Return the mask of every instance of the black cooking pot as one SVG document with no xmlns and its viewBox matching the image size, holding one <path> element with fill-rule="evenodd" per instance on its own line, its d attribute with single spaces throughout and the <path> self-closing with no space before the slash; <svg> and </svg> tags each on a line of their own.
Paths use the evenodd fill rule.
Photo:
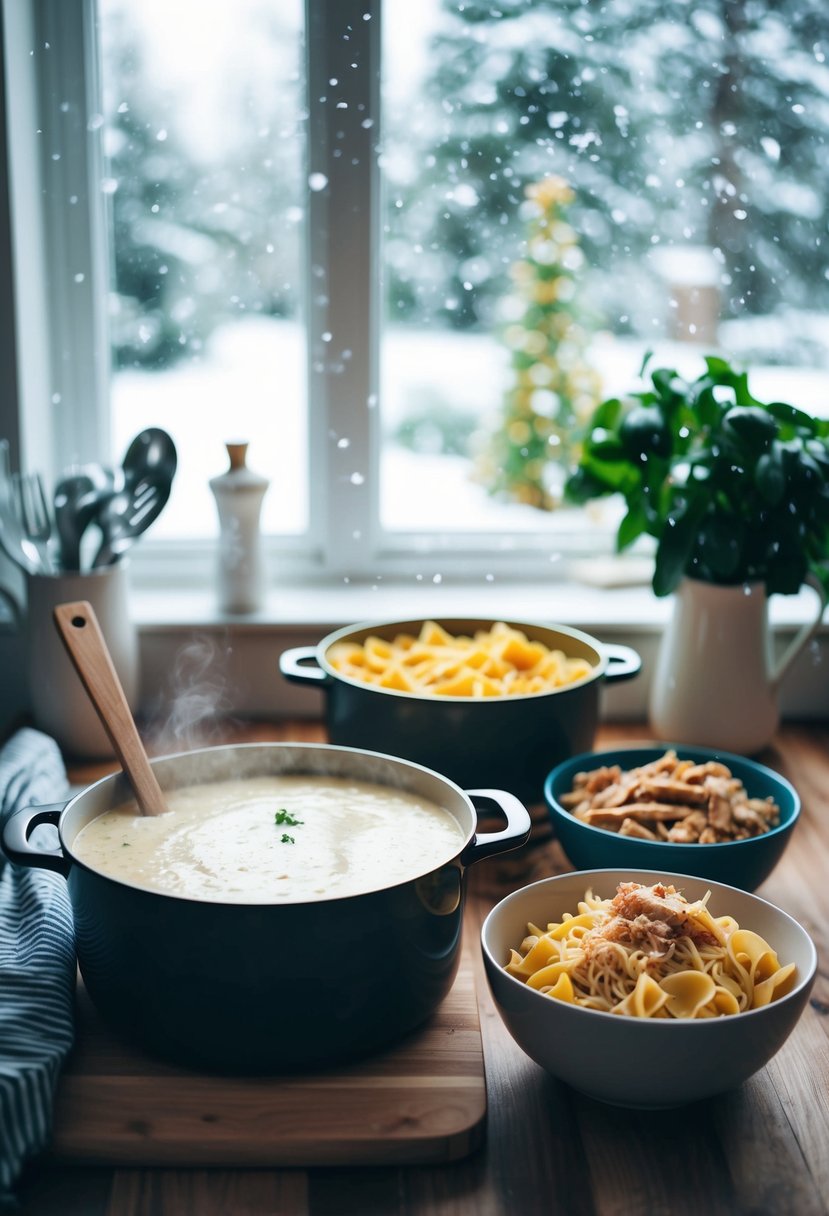
<svg viewBox="0 0 829 1216">
<path fill-rule="evenodd" d="M 101 875 L 77 859 L 71 846 L 82 827 L 102 813 L 132 796 L 123 773 L 101 779 L 63 806 L 30 807 L 9 818 L 3 831 L 3 848 L 13 863 L 55 870 L 66 876 L 74 916 L 78 961 L 90 998 L 111 1025 L 155 1054 L 177 1062 L 221 1072 L 267 1073 L 307 1068 L 358 1057 L 404 1035 L 428 1017 L 449 990 L 457 968 L 462 921 L 465 867 L 481 858 L 520 846 L 529 838 L 530 820 L 525 808 L 507 792 L 485 789 L 464 791 L 435 772 L 383 754 L 323 745 L 284 743 L 219 747 L 153 760 L 153 767 L 162 789 L 265 774 L 314 774 L 352 778 L 411 792 L 438 803 L 456 818 L 465 836 L 456 857 L 436 856 L 433 868 L 404 883 L 345 898 L 265 905 L 206 902 L 152 891 Z M 474 800 L 496 803 L 508 820 L 504 830 L 479 834 Z M 39 823 L 57 825 L 60 844 L 53 849 L 38 847 L 28 838 Z"/>
<path fill-rule="evenodd" d="M 530 802 L 542 801 L 544 780 L 552 767 L 573 755 L 592 748 L 598 723 L 600 686 L 634 677 L 642 667 L 639 655 L 627 646 L 603 644 L 578 629 L 517 621 L 506 622 L 551 649 L 560 649 L 569 657 L 587 659 L 593 673 L 573 683 L 542 693 L 477 698 L 418 695 L 370 685 L 334 670 L 327 656 L 333 644 L 346 641 L 361 644 L 371 635 L 390 640 L 400 633 L 419 634 L 423 620 L 354 624 L 327 635 L 316 647 L 300 647 L 285 651 L 280 657 L 280 671 L 287 680 L 323 689 L 326 695 L 326 718 L 330 743 L 378 749 L 435 769 L 462 786 L 483 784 L 505 789 Z M 441 618 L 438 623 L 453 637 L 492 629 L 493 619 Z"/>
</svg>

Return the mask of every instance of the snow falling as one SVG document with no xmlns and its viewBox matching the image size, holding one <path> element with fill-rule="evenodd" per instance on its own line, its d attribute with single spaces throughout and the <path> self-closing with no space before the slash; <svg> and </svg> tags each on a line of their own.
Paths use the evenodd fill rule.
<svg viewBox="0 0 829 1216">
<path fill-rule="evenodd" d="M 608 393 L 630 387 L 645 348 L 694 376 L 702 353 L 719 347 L 752 366 L 759 395 L 780 395 L 818 413 L 829 408 L 829 272 L 825 255 L 829 192 L 829 71 L 824 0 L 756 0 L 745 7 L 717 0 L 703 10 L 668 0 L 644 20 L 631 0 L 608 6 L 516 0 L 503 10 L 478 0 L 385 0 L 382 127 L 339 78 L 323 82 L 334 145 L 328 161 L 312 146 L 304 166 L 310 119 L 305 107 L 299 1 L 243 0 L 228 21 L 191 21 L 194 0 L 182 0 L 172 21 L 162 0 L 101 0 L 106 106 L 86 123 L 103 134 L 107 163 L 100 187 L 114 218 L 115 282 L 111 299 L 116 445 L 163 408 L 172 431 L 193 456 L 157 531 L 193 535 L 213 525 L 203 487 L 219 461 L 228 422 L 246 427 L 259 463 L 282 487 L 267 503 L 266 528 L 300 532 L 307 520 L 303 244 L 308 204 L 332 205 L 332 188 L 346 166 L 361 176 L 376 155 L 383 175 L 382 253 L 383 295 L 380 392 L 362 404 L 382 425 L 381 511 L 388 527 L 539 528 L 531 510 L 494 501 L 469 476 L 476 445 L 499 412 L 510 357 L 503 334 L 515 318 L 513 268 L 525 253 L 526 185 L 553 173 L 568 181 L 577 196 L 571 219 L 579 239 L 560 290 L 570 292 L 591 332 L 588 354 Z M 321 374 L 346 379 L 366 357 L 329 322 L 327 270 L 321 253 L 309 298 Z M 551 418 L 556 408 L 555 388 L 535 369 L 536 409 Z M 192 54 L 183 54 L 177 23 L 187 22 Z M 361 73 L 364 61 L 356 54 L 347 72 Z"/>
</svg>

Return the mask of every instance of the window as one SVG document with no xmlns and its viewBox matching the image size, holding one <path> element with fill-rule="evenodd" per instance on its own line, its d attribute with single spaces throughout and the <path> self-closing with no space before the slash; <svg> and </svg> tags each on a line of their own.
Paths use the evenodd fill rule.
<svg viewBox="0 0 829 1216">
<path fill-rule="evenodd" d="M 385 0 L 384 16 L 383 174 L 386 290 L 383 330 L 381 517 L 390 529 L 414 529 L 425 510 L 413 487 L 429 484 L 429 525 L 438 530 L 454 526 L 473 533 L 493 525 L 520 545 L 524 530 L 546 528 L 548 547 L 584 533 L 584 520 L 563 509 L 548 514 L 493 502 L 470 480 L 470 451 L 499 424 L 498 413 L 522 376 L 532 381 L 521 405 L 529 422 L 555 441 L 560 371 L 531 356 L 543 337 L 525 318 L 519 296 L 534 212 L 524 188 L 557 174 L 575 193 L 568 214 L 572 278 L 585 344 L 582 360 L 597 373 L 604 396 L 631 390 L 647 348 L 690 375 L 702 370 L 701 354 L 718 345 L 748 365 L 758 395 L 781 396 L 818 411 L 827 409 L 827 165 L 821 151 L 826 139 L 829 12 L 812 0 L 733 2 L 590 5 L 572 0 L 444 3 Z M 397 491 L 408 477 L 413 489 L 406 499 Z M 528 438 L 526 460 L 539 449 Z"/>
<path fill-rule="evenodd" d="M 221 469 L 223 439 L 250 441 L 250 460 L 267 471 L 278 491 L 265 498 L 263 529 L 295 536 L 308 530 L 308 508 L 305 350 L 302 320 L 303 260 L 304 70 L 302 64 L 302 10 L 299 0 L 225 2 L 98 0 L 98 20 L 102 73 L 102 135 L 112 263 L 109 318 L 113 455 L 122 452 L 141 425 L 164 425 L 182 453 L 171 499 L 154 530 L 154 537 L 209 537 L 215 534 L 214 506 L 207 481 Z"/>
<path fill-rule="evenodd" d="M 573 0 L 364 0 L 278 0 L 37 0 L 16 4 L 4 3 L 8 125 L 16 221 L 19 339 L 33 357 L 22 359 L 25 457 L 54 471 L 71 459 L 118 458 L 141 425 L 165 425 L 181 452 L 176 494 L 139 555 L 172 576 L 203 571 L 216 525 L 205 482 L 223 463 L 223 440 L 249 438 L 251 463 L 273 480 L 263 519 L 272 553 L 294 570 L 333 576 L 458 572 L 549 575 L 564 554 L 611 548 L 614 511 L 543 510 L 492 490 L 493 441 L 509 425 L 505 409 L 519 380 L 527 389 L 526 453 L 555 500 L 573 428 L 561 422 L 563 369 L 584 368 L 568 387 L 567 418 L 579 425 L 594 397 L 632 389 L 646 348 L 690 375 L 715 345 L 748 364 L 757 393 L 825 410 L 829 345 L 827 265 L 829 22 L 822 0 L 711 0 L 691 8 L 683 0 L 586 6 Z M 552 368 L 533 356 L 538 337 L 518 298 L 532 248 L 537 268 L 561 256 L 574 329 Z M 571 191 L 557 252 L 533 247 L 534 204 L 525 191 L 553 175 Z M 520 462 L 525 432 L 519 424 L 508 440 Z M 42 202 L 42 229 L 28 211 Z"/>
</svg>

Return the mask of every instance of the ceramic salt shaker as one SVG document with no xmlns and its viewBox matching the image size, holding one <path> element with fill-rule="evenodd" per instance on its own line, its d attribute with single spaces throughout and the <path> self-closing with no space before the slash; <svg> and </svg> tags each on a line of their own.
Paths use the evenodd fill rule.
<svg viewBox="0 0 829 1216">
<path fill-rule="evenodd" d="M 220 528 L 220 539 L 218 557 L 218 597 L 220 610 L 229 613 L 250 613 L 261 608 L 264 598 L 264 580 L 261 549 L 260 518 L 263 499 L 269 484 L 269 480 L 246 466 L 248 442 L 228 442 L 226 446 L 230 464 L 228 470 L 208 481 L 216 502 Z"/>
</svg>

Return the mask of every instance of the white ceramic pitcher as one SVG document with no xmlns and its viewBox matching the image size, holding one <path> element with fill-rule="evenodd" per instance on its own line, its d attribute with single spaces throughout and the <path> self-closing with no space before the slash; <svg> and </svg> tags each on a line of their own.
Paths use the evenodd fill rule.
<svg viewBox="0 0 829 1216">
<path fill-rule="evenodd" d="M 23 638 L 26 672 L 34 723 L 39 729 L 52 736 L 67 755 L 88 758 L 108 757 L 113 754 L 112 746 L 65 650 L 53 620 L 52 611 L 58 603 L 87 600 L 93 607 L 132 711 L 137 707 L 139 678 L 137 634 L 129 615 L 126 562 L 119 563 L 86 573 L 26 574 L 26 605 L 19 603 L 9 590 L 0 587 L 0 595 L 10 606 Z"/>
<path fill-rule="evenodd" d="M 816 579 L 807 578 L 819 597 L 816 617 L 804 624 L 780 657 L 774 660 L 768 620 L 768 600 L 764 585 L 760 581 L 726 587 L 684 577 L 677 590 L 671 619 L 661 642 L 650 693 L 649 716 L 652 731 L 657 739 L 709 747 L 750 755 L 768 744 L 779 724 L 778 689 L 791 664 L 813 636 L 821 620 L 826 603 L 825 594 Z"/>
</svg>

